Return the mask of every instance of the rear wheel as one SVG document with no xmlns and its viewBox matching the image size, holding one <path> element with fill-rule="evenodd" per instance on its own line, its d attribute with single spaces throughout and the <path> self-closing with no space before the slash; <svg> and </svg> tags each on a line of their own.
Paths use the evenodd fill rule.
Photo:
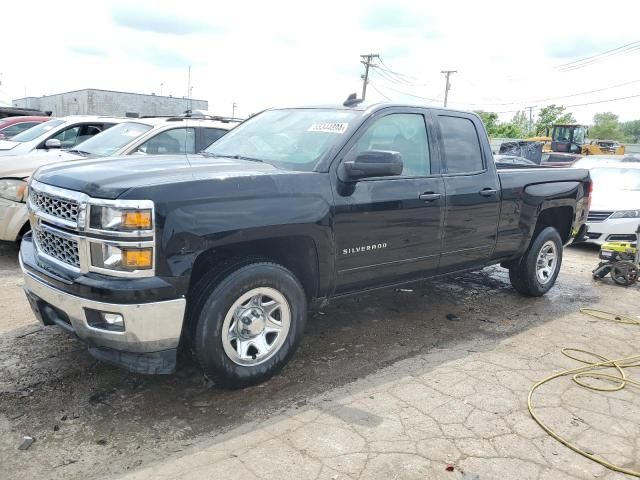
<svg viewBox="0 0 640 480">
<path fill-rule="evenodd" d="M 197 359 L 208 376 L 218 383 L 227 387 L 237 388 L 262 382 L 278 372 L 287 362 L 296 349 L 301 339 L 306 321 L 307 307 L 306 295 L 300 283 L 292 273 L 281 265 L 265 262 L 260 262 L 242 266 L 232 271 L 219 281 L 213 279 L 200 288 L 194 299 L 195 331 L 194 345 Z"/>
<path fill-rule="evenodd" d="M 527 251 L 509 270 L 509 274 L 512 285 L 518 292 L 528 296 L 536 297 L 544 295 L 555 283 L 561 267 L 563 248 L 562 241 L 558 232 L 554 227 L 546 227 L 538 232 Z"/>
</svg>

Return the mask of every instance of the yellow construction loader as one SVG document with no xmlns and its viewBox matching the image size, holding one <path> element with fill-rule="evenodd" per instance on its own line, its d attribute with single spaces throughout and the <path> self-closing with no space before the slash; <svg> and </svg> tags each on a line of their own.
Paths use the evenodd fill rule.
<svg viewBox="0 0 640 480">
<path fill-rule="evenodd" d="M 543 143 L 543 152 L 552 152 L 571 153 L 583 155 L 624 155 L 625 151 L 625 147 L 618 142 L 613 140 L 596 140 L 586 141 L 587 127 L 583 125 L 575 124 L 557 124 L 552 127 L 551 136 L 528 137 L 527 141 Z"/>
</svg>

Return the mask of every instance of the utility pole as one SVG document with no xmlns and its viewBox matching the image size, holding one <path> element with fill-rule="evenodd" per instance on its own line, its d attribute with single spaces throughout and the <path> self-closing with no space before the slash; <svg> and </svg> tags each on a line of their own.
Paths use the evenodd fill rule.
<svg viewBox="0 0 640 480">
<path fill-rule="evenodd" d="M 446 70 L 440 72 L 445 75 L 446 79 L 445 88 L 444 101 L 444 105 L 445 109 L 447 107 L 448 99 L 448 94 L 451 87 L 450 80 L 450 75 L 453 73 L 457 73 L 457 70 Z"/>
<path fill-rule="evenodd" d="M 234 101 L 232 105 L 232 116 L 230 117 L 235 118 L 235 111 L 237 107 L 237 103 Z"/>
<path fill-rule="evenodd" d="M 160 96 L 163 96 L 163 89 L 164 83 L 160 83 Z"/>
<path fill-rule="evenodd" d="M 536 106 L 527 106 L 529 107 L 524 107 L 529 110 L 529 122 L 528 135 L 530 136 L 532 132 L 533 128 L 533 121 L 532 112 L 533 108 L 538 107 Z"/>
<path fill-rule="evenodd" d="M 373 59 L 379 58 L 379 54 L 366 54 L 361 56 L 361 62 L 365 67 L 365 74 L 361 77 L 363 81 L 362 96 L 362 101 L 364 101 L 366 96 L 366 91 L 368 82 L 369 72 L 370 67 L 373 66 Z"/>
<path fill-rule="evenodd" d="M 191 110 L 190 102 L 191 86 L 191 67 L 189 64 L 188 71 L 188 76 L 187 95 L 187 110 Z"/>
</svg>

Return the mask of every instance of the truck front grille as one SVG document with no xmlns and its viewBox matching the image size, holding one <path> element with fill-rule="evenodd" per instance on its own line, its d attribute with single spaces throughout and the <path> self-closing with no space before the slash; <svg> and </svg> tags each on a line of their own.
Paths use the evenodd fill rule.
<svg viewBox="0 0 640 480">
<path fill-rule="evenodd" d="M 31 190 L 30 195 L 30 199 L 33 206 L 38 210 L 53 217 L 73 222 L 77 222 L 79 211 L 79 206 L 77 202 L 73 200 L 59 198 L 40 191 Z"/>
<path fill-rule="evenodd" d="M 59 261 L 80 269 L 80 264 L 78 242 L 72 239 L 63 237 L 49 231 L 39 230 L 34 230 L 34 236 L 37 247 L 43 253 Z"/>
<path fill-rule="evenodd" d="M 602 222 L 608 219 L 613 213 L 612 211 L 590 211 L 588 215 L 587 222 Z"/>
</svg>

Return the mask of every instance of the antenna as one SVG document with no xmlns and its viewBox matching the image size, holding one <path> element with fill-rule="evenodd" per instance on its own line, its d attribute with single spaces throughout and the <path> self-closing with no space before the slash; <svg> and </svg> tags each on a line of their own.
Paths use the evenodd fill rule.
<svg viewBox="0 0 640 480">
<path fill-rule="evenodd" d="M 357 93 L 353 93 L 348 96 L 346 100 L 344 101 L 343 106 L 348 107 L 356 106 L 357 105 L 363 102 L 363 100 L 357 98 Z"/>
</svg>

